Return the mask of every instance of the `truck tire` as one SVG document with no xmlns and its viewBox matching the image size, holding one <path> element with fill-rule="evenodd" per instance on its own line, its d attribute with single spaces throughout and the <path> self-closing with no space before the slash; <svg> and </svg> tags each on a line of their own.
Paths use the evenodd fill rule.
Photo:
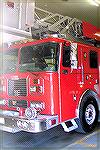
<svg viewBox="0 0 100 150">
<path fill-rule="evenodd" d="M 79 119 L 77 123 L 78 123 L 79 127 L 76 131 L 78 132 L 85 133 L 91 132 L 96 127 L 98 120 L 98 111 L 99 113 L 98 108 L 98 106 L 96 101 L 94 97 L 92 96 L 88 96 L 90 95 L 83 97 L 83 100 L 81 104 L 80 105 L 79 115 Z"/>
</svg>

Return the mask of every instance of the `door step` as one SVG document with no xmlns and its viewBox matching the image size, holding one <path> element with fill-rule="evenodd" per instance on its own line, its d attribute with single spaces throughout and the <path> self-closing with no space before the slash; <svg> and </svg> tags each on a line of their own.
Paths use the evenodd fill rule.
<svg viewBox="0 0 100 150">
<path fill-rule="evenodd" d="M 76 129 L 77 127 L 78 129 L 78 126 L 75 120 L 73 119 L 71 120 L 70 120 L 66 122 L 61 123 L 62 126 L 65 132 L 69 132 Z"/>
</svg>

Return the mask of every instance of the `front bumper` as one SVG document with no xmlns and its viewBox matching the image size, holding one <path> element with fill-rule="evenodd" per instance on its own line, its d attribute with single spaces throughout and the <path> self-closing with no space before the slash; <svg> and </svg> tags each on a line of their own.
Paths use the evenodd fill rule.
<svg viewBox="0 0 100 150">
<path fill-rule="evenodd" d="M 57 125 L 58 125 L 58 116 L 41 115 L 40 114 L 37 118 L 33 119 L 28 119 L 24 117 L 18 117 L 18 114 L 12 111 L 6 111 L 6 114 L 3 110 L 3 114 L 0 113 L 0 130 L 1 130 L 14 133 L 17 132 L 22 131 L 31 132 L 35 133 L 45 131 Z"/>
</svg>

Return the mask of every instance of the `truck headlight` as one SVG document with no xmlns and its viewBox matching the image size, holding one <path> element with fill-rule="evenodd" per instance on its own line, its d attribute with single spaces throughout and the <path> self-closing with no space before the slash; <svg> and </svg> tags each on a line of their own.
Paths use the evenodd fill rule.
<svg viewBox="0 0 100 150">
<path fill-rule="evenodd" d="M 39 86 L 31 86 L 30 88 L 30 92 L 31 92 L 43 93 L 43 87 L 38 85 Z"/>
<path fill-rule="evenodd" d="M 34 108 L 27 108 L 25 111 L 25 115 L 28 119 L 32 119 L 37 117 L 37 110 Z"/>
<path fill-rule="evenodd" d="M 36 92 L 37 91 L 37 87 L 36 86 L 32 86 L 31 88 L 30 86 L 30 92 Z"/>
</svg>

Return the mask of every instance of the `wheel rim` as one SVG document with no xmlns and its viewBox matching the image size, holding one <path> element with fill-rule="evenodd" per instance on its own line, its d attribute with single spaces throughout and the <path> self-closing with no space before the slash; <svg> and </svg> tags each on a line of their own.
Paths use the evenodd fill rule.
<svg viewBox="0 0 100 150">
<path fill-rule="evenodd" d="M 94 124 L 93 123 L 95 119 L 96 113 L 96 111 L 94 105 L 90 104 L 86 107 L 85 115 L 85 119 L 88 125 Z"/>
</svg>

